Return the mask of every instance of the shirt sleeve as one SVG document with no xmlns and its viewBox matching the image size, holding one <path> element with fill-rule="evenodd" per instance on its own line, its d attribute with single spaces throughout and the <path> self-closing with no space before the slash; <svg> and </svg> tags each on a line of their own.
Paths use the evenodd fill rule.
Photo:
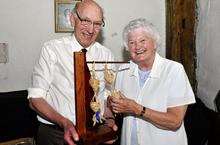
<svg viewBox="0 0 220 145">
<path fill-rule="evenodd" d="M 40 57 L 35 66 L 33 71 L 32 78 L 32 84 L 30 88 L 28 88 L 28 98 L 34 98 L 45 97 L 48 90 L 53 79 L 54 69 L 54 65 L 56 61 L 56 56 L 54 52 L 50 49 L 50 46 L 46 45 L 44 45 L 41 51 Z"/>
<path fill-rule="evenodd" d="M 168 97 L 167 102 L 167 107 L 173 107 L 190 104 L 195 103 L 195 99 L 193 91 L 187 76 L 183 66 L 181 65 L 178 66 L 178 67 L 173 70 L 177 70 L 172 73 L 173 75 L 169 89 Z"/>
</svg>

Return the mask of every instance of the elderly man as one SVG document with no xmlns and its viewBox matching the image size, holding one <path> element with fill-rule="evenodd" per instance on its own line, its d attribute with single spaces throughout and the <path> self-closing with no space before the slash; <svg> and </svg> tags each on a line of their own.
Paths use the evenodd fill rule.
<svg viewBox="0 0 220 145">
<path fill-rule="evenodd" d="M 75 98 L 73 73 L 73 52 L 79 51 L 84 48 L 87 49 L 86 58 L 90 61 L 113 61 L 113 56 L 110 50 L 95 41 L 101 30 L 104 25 L 102 8 L 95 2 L 91 0 L 86 0 L 76 4 L 75 8 L 71 16 L 71 23 L 74 28 L 74 32 L 72 36 L 57 39 L 44 43 L 41 52 L 40 57 L 34 68 L 32 86 L 28 90 L 28 98 L 31 106 L 38 114 L 38 119 L 40 123 L 36 141 L 37 145 L 62 145 L 67 142 L 70 145 L 75 145 L 75 141 L 79 141 L 79 137 L 75 128 L 74 125 L 76 121 L 75 112 Z M 101 78 L 99 97 L 104 101 L 104 84 L 102 81 L 103 75 L 101 72 L 97 72 L 98 78 Z"/>
</svg>

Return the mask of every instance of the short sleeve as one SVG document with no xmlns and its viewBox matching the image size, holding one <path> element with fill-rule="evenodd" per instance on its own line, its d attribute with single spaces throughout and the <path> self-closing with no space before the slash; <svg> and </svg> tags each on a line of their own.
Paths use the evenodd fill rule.
<svg viewBox="0 0 220 145">
<path fill-rule="evenodd" d="M 187 76 L 183 66 L 180 64 L 174 69 L 173 70 L 172 75 L 171 84 L 169 88 L 167 102 L 167 107 L 173 107 L 190 104 L 195 103 L 195 99 L 193 91 Z"/>
</svg>

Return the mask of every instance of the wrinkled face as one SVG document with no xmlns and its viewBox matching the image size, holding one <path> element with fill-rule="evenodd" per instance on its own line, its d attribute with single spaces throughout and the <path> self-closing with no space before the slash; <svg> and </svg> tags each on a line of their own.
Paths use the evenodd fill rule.
<svg viewBox="0 0 220 145">
<path fill-rule="evenodd" d="M 130 54 L 131 58 L 134 62 L 138 64 L 140 63 L 149 62 L 153 60 L 154 60 L 155 52 L 155 41 L 151 38 L 149 36 L 146 31 L 143 30 L 143 28 L 138 28 L 136 29 L 135 29 L 128 34 L 128 47 Z"/>
<path fill-rule="evenodd" d="M 78 8 L 77 12 L 78 13 L 74 15 L 74 21 L 75 28 L 74 26 L 75 33 L 74 31 L 75 36 L 78 41 L 84 48 L 88 47 L 93 43 L 94 43 L 101 29 L 102 25 L 102 13 L 100 9 L 94 6 L 90 6 L 89 5 L 82 7 Z"/>
</svg>

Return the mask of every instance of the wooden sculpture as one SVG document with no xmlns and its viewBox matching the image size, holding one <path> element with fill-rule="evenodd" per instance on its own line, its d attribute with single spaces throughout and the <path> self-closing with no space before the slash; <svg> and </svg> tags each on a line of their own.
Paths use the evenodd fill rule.
<svg viewBox="0 0 220 145">
<path fill-rule="evenodd" d="M 83 52 L 74 52 L 74 77 L 75 85 L 76 113 L 76 127 L 80 137 L 80 140 L 81 144 L 86 145 L 97 145 L 106 141 L 111 140 L 116 138 L 116 132 L 112 130 L 112 128 L 102 124 L 98 124 L 94 126 L 93 125 L 93 121 L 92 119 L 94 114 L 90 107 L 90 103 L 94 95 L 93 89 L 92 88 L 89 83 L 90 77 L 90 72 L 87 65 L 86 58 L 86 52 L 81 51 Z"/>
</svg>

